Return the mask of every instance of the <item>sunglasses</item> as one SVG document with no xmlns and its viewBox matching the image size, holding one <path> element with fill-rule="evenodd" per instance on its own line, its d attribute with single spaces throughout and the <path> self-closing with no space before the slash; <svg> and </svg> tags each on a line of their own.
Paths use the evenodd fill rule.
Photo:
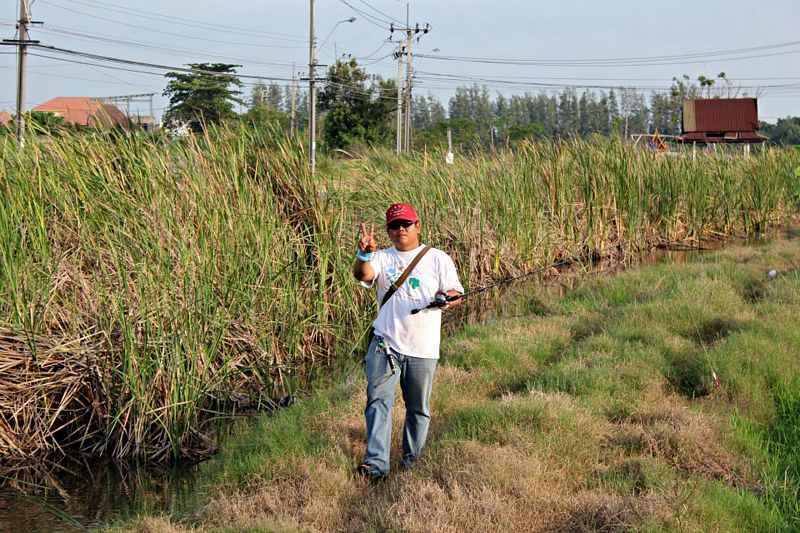
<svg viewBox="0 0 800 533">
<path fill-rule="evenodd" d="M 401 227 L 406 228 L 406 229 L 416 223 L 411 221 L 405 220 L 395 220 L 387 224 L 387 228 L 391 230 L 397 230 Z"/>
</svg>

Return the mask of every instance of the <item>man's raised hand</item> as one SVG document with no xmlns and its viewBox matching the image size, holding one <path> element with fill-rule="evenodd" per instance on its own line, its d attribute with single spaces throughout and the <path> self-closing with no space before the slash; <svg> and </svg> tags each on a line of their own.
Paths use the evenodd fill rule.
<svg viewBox="0 0 800 533">
<path fill-rule="evenodd" d="M 361 235 L 358 243 L 358 247 L 362 252 L 369 253 L 373 252 L 377 250 L 377 244 L 374 237 L 374 223 L 370 225 L 369 231 L 368 232 L 366 224 L 362 222 L 360 226 L 361 231 Z"/>
</svg>

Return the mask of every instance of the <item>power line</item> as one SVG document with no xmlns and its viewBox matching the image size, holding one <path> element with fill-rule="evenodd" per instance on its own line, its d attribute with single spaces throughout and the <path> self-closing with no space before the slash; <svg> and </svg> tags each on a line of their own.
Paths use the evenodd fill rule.
<svg viewBox="0 0 800 533">
<path fill-rule="evenodd" d="M 357 60 L 363 60 L 373 58 L 371 57 L 375 55 L 383 49 L 386 45 L 390 43 L 390 41 L 386 40 L 384 40 L 380 46 L 374 51 L 364 56 L 356 56 Z"/>
<path fill-rule="evenodd" d="M 355 96 L 355 98 L 363 101 L 384 100 L 397 101 L 396 97 L 390 96 L 383 96 L 378 89 L 373 90 L 357 88 L 353 86 L 347 85 L 337 82 L 327 80 L 324 81 L 325 85 L 337 89 L 337 88 L 347 92 L 349 96 Z"/>
<path fill-rule="evenodd" d="M 394 55 L 394 52 L 389 52 L 389 53 L 376 59 L 364 62 L 361 63 L 361 66 L 369 66 L 380 63 Z"/>
<path fill-rule="evenodd" d="M 130 86 L 147 87 L 152 87 L 147 85 L 134 84 L 121 80 L 115 79 L 116 81 L 103 80 L 80 77 L 58 74 L 41 72 L 34 69 L 28 69 L 28 73 L 38 76 L 43 77 L 62 79 L 100 83 L 110 84 L 111 83 L 123 83 Z M 13 70 L 15 67 L 4 67 L 0 66 L 0 69 L 7 70 Z M 32 53 L 29 55 L 36 55 L 39 57 L 47 57 Z"/>
<path fill-rule="evenodd" d="M 126 23 L 97 15 L 51 3 L 46 0 L 38 0 L 41 2 L 54 7 L 108 22 L 163 35 L 169 35 L 188 39 L 221 44 L 225 44 L 241 46 L 258 47 L 285 48 L 302 48 L 302 45 L 292 46 L 288 46 L 268 45 L 252 43 L 234 42 L 226 40 L 211 39 L 207 37 L 202 37 L 179 33 L 165 31 L 161 29 L 156 29 L 149 27 Z"/>
<path fill-rule="evenodd" d="M 267 66 L 289 67 L 290 63 L 267 62 L 251 58 L 235 56 L 228 56 L 212 54 L 201 50 L 185 49 L 148 44 L 137 41 L 124 40 L 104 35 L 78 32 L 51 26 L 39 30 L 53 34 L 61 34 L 77 38 L 83 40 L 88 40 L 104 42 L 111 44 L 125 46 L 131 46 L 165 52 L 173 54 L 179 53 L 184 54 L 196 54 L 223 59 L 242 61 L 246 61 L 249 63 Z"/>
<path fill-rule="evenodd" d="M 128 7 L 119 6 L 115 4 L 98 0 L 88 0 L 91 4 L 88 4 L 79 0 L 72 0 L 72 3 L 76 3 L 92 7 L 91 3 L 108 7 L 110 11 L 142 18 L 175 24 L 202 29 L 211 29 L 214 31 L 223 31 L 227 34 L 235 34 L 249 36 L 280 36 L 296 42 L 305 42 L 305 37 L 298 35 L 249 29 L 238 26 L 233 26 L 206 22 L 194 19 L 190 19 L 160 14 L 154 15 L 152 11 L 146 11 Z"/>
<path fill-rule="evenodd" d="M 403 21 L 393 17 L 379 10 L 364 0 L 359 0 L 360 2 L 369 8 L 390 20 L 402 25 L 404 23 Z"/>
<path fill-rule="evenodd" d="M 355 7 L 351 4 L 344 0 L 339 0 L 344 4 L 351 8 L 355 12 L 364 18 L 368 22 L 382 29 L 388 29 L 392 23 L 390 21 L 381 19 L 377 17 Z"/>
<path fill-rule="evenodd" d="M 126 72 L 156 76 L 163 81 L 164 78 L 164 74 L 160 72 L 153 72 L 149 71 L 103 64 L 64 58 L 48 55 L 34 53 L 30 53 L 30 55 L 54 60 L 56 61 L 87 66 Z M 254 86 L 258 81 L 244 81 L 242 86 Z M 127 85 L 133 86 L 135 85 L 122 81 Z M 285 85 L 277 84 L 281 87 L 288 87 Z M 141 86 L 145 88 L 150 86 Z"/>
<path fill-rule="evenodd" d="M 800 41 L 789 42 L 739 49 L 678 55 L 622 58 L 600 59 L 580 59 L 576 60 L 562 59 L 520 59 L 434 55 L 428 54 L 417 54 L 417 57 L 442 61 L 506 65 L 533 66 L 582 67 L 645 66 L 687 64 L 716 60 L 734 60 L 759 58 L 798 53 L 800 50 L 794 50 L 769 54 L 759 54 L 742 57 L 719 57 L 800 45 Z M 684 59 L 688 61 L 679 61 Z"/>
<path fill-rule="evenodd" d="M 579 81 L 664 81 L 664 77 L 654 78 L 630 78 L 612 77 L 608 78 L 604 77 L 565 77 L 543 76 L 524 76 L 517 75 L 513 76 L 495 76 L 494 78 L 500 80 L 556 80 Z M 736 81 L 762 81 L 785 80 L 800 80 L 800 77 L 760 77 L 756 78 L 736 77 Z M 457 74 L 448 74 L 418 70 L 414 70 L 418 74 L 435 76 L 463 76 Z M 471 77 L 468 75 L 462 75 L 465 77 Z"/>
<path fill-rule="evenodd" d="M 128 68 L 102 64 L 103 63 L 94 63 L 90 62 L 64 58 L 48 55 L 34 53 L 30 53 L 30 55 L 54 60 L 62 62 L 91 66 L 121 71 L 157 76 L 163 79 L 163 73 Z"/>
<path fill-rule="evenodd" d="M 620 85 L 601 84 L 575 84 L 532 82 L 503 79 L 496 79 L 476 76 L 440 74 L 432 73 L 424 73 L 427 75 L 419 76 L 415 76 L 415 79 L 443 82 L 478 82 L 502 85 L 512 85 L 538 87 L 553 88 L 582 88 L 605 89 L 615 89 L 620 87 Z M 753 86 L 739 86 L 736 88 L 747 89 L 766 89 L 770 88 L 775 89 L 800 87 L 800 84 L 787 83 L 785 84 L 773 84 Z M 668 90 L 672 87 L 658 86 L 638 86 L 633 88 L 644 90 Z"/>
<path fill-rule="evenodd" d="M 474 81 L 480 81 L 494 83 L 493 87 L 513 85 L 532 88 L 547 89 L 589 88 L 594 89 L 618 89 L 622 87 L 611 85 L 573 84 L 515 83 L 504 80 L 463 76 L 439 75 L 443 77 L 449 77 L 453 82 Z M 82 61 L 35 53 L 30 55 L 59 61 L 127 72 L 156 76 L 163 79 L 163 73 L 86 61 Z M 77 52 L 69 51 L 81 56 L 95 57 L 98 59 L 119 61 L 129 64 L 162 70 L 169 70 L 209 74 L 210 75 L 222 75 L 211 71 L 204 71 L 146 63 Z M 364 100 L 380 99 L 393 101 L 397 98 L 382 95 L 370 90 L 362 90 L 337 82 L 326 80 L 325 85 L 348 91 L 352 97 Z M 777 85 L 737 87 L 741 89 L 755 89 L 792 90 L 800 88 L 800 84 L 775 84 Z M 649 86 L 627 87 L 628 88 L 644 91 L 668 91 L 669 87 Z M 291 81 L 284 78 L 274 78 L 263 76 L 235 76 L 252 80 Z M 433 81 L 450 81 L 447 79 L 427 78 L 423 76 L 418 79 Z M 429 89 L 453 89 L 453 84 L 447 87 L 437 86 L 428 86 Z M 58 52 L 63 50 L 40 45 L 36 47 Z M 779 95 L 771 95 L 773 99 Z M 278 84 L 282 87 L 289 86 Z M 122 82 L 131 85 L 129 82 Z"/>
<path fill-rule="evenodd" d="M 212 71 L 182 67 L 177 67 L 113 57 L 77 51 L 47 45 L 37 44 L 33 47 L 40 49 L 70 55 L 101 61 L 105 61 L 127 65 L 140 66 L 155 69 L 190 73 L 224 77 L 232 77 L 252 79 L 284 81 L 289 81 L 289 78 L 239 74 L 229 74 Z"/>
</svg>

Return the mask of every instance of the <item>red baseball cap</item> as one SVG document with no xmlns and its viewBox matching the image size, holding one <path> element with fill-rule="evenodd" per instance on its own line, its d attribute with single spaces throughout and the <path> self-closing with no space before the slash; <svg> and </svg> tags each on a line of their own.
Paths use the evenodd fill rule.
<svg viewBox="0 0 800 533">
<path fill-rule="evenodd" d="M 407 220 L 413 222 L 418 222 L 418 217 L 413 205 L 406 203 L 396 203 L 389 207 L 386 212 L 386 224 L 390 223 L 395 220 Z"/>
</svg>

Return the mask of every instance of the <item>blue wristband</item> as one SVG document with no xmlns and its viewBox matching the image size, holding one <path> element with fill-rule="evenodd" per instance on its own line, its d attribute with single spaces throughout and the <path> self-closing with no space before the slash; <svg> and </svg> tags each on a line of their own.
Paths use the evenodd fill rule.
<svg viewBox="0 0 800 533">
<path fill-rule="evenodd" d="M 365 253 L 359 249 L 358 249 L 356 254 L 356 258 L 360 261 L 365 262 L 369 262 L 373 259 L 374 255 L 374 252 Z"/>
</svg>

